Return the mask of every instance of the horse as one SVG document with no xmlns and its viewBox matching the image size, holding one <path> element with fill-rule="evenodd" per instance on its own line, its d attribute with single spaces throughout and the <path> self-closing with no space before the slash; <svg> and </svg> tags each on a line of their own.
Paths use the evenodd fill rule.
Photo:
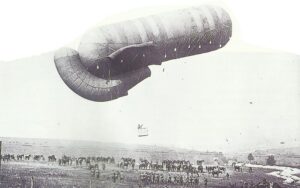
<svg viewBox="0 0 300 188">
<path fill-rule="evenodd" d="M 139 164 L 139 169 L 147 169 L 148 165 L 147 163 L 143 163 Z"/>
<path fill-rule="evenodd" d="M 219 170 L 225 172 L 226 170 L 226 168 L 222 166 L 221 167 L 220 165 Z"/>
<path fill-rule="evenodd" d="M 48 156 L 48 161 L 51 162 L 55 162 L 56 160 L 56 159 L 55 155 L 50 155 L 52 156 Z"/>
<path fill-rule="evenodd" d="M 201 165 L 198 166 L 198 171 L 202 173 L 203 173 L 203 166 Z"/>
<path fill-rule="evenodd" d="M 45 160 L 44 156 L 42 155 L 34 155 L 33 159 L 37 161 L 44 160 Z"/>
<path fill-rule="evenodd" d="M 213 177 L 216 175 L 218 178 L 220 173 L 221 174 L 223 172 L 218 169 L 215 169 L 211 172 Z"/>
<path fill-rule="evenodd" d="M 30 160 L 31 155 L 25 155 L 25 160 Z"/>
<path fill-rule="evenodd" d="M 61 166 L 62 165 L 71 165 L 72 163 L 71 157 L 65 156 L 65 154 L 62 158 L 63 159 L 60 159 Z"/>
<path fill-rule="evenodd" d="M 20 155 L 18 153 L 17 158 L 17 160 L 23 160 L 24 156 L 24 154 Z"/>
<path fill-rule="evenodd" d="M 235 165 L 234 168 L 235 171 L 242 172 L 242 166 Z"/>
<path fill-rule="evenodd" d="M 6 160 L 7 162 L 11 160 L 12 159 L 14 159 L 14 156 L 9 154 L 6 154 L 2 156 L 2 160 L 5 162 Z"/>
</svg>

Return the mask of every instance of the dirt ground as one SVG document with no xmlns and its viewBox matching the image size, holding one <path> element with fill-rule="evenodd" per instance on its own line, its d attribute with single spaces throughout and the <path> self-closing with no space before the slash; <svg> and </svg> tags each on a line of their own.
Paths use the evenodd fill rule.
<svg viewBox="0 0 300 188">
<path fill-rule="evenodd" d="M 33 188 L 55 188 L 80 188 L 78 187 L 87 188 L 91 187 L 94 188 L 116 187 L 125 188 L 139 188 L 139 174 L 143 171 L 135 170 L 124 170 L 119 168 L 115 165 L 107 165 L 106 171 L 101 171 L 100 178 L 91 177 L 91 172 L 86 167 L 64 166 L 58 166 L 57 163 L 26 161 L 20 162 L 10 162 L 2 164 L 0 178 L 0 188 L 10 188 L 8 187 L 16 188 L 20 187 L 21 188 L 26 187 L 30 188 L 33 179 Z M 282 187 L 287 187 L 292 188 L 297 186 L 295 185 L 286 185 L 282 183 L 282 179 L 266 174 L 272 171 L 264 169 L 254 169 L 253 173 L 245 172 L 234 172 L 229 166 L 227 172 L 231 175 L 228 181 L 223 173 L 219 178 L 213 177 L 207 173 L 201 174 L 200 182 L 199 186 L 190 186 L 193 187 L 204 187 L 204 178 L 208 178 L 208 183 L 207 187 L 231 187 L 228 185 L 236 183 L 237 188 L 241 186 L 243 181 L 256 183 L 260 182 L 265 178 L 270 181 L 279 183 Z M 118 180 L 114 183 L 112 179 L 112 173 L 120 171 L 124 177 L 123 181 Z M 158 185 L 154 184 L 149 186 L 142 185 L 141 187 L 161 188 L 168 187 L 183 187 L 179 186 L 162 184 Z"/>
</svg>

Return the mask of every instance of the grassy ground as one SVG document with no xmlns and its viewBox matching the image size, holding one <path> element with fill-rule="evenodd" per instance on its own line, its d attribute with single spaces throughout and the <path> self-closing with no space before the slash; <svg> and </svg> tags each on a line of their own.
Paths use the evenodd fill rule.
<svg viewBox="0 0 300 188">
<path fill-rule="evenodd" d="M 113 187 L 118 187 L 138 188 L 138 177 L 140 172 L 136 170 L 122 170 L 113 165 L 108 165 L 105 171 L 102 171 L 99 179 L 92 177 L 90 171 L 84 167 L 70 167 L 58 166 L 57 163 L 35 162 L 29 161 L 31 162 L 11 162 L 2 164 L 0 179 L 0 188 L 14 187 L 26 187 L 30 188 L 31 183 L 31 179 L 33 176 L 34 186 L 36 188 L 50 187 L 61 188 L 74 188 L 81 187 L 85 188 L 90 186 L 94 188 Z M 282 184 L 282 180 L 266 174 L 272 171 L 264 169 L 254 169 L 254 173 L 242 172 L 233 172 L 230 167 L 227 172 L 231 175 L 229 180 L 223 175 L 218 178 L 214 178 L 210 175 L 205 173 L 201 175 L 201 183 L 198 187 L 204 187 L 204 178 L 208 179 L 208 187 L 229 187 L 229 183 L 240 185 L 242 181 L 257 183 L 262 181 L 264 177 L 269 181 L 277 182 L 283 187 L 287 187 L 292 188 L 297 186 Z M 125 176 L 122 182 L 118 181 L 113 184 L 112 177 L 112 173 L 118 170 Z M 165 183 L 164 185 L 150 185 L 147 187 L 155 188 L 166 187 Z M 170 185 L 167 187 L 179 187 L 181 186 Z"/>
</svg>

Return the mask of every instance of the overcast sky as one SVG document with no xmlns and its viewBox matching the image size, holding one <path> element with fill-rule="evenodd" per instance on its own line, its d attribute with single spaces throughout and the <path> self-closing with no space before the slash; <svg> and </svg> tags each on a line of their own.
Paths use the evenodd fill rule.
<svg viewBox="0 0 300 188">
<path fill-rule="evenodd" d="M 1 87 L 0 98 L 0 136 L 28 137 L 94 140 L 100 141 L 164 145 L 206 150 L 235 151 L 273 147 L 285 147 L 300 146 L 299 136 L 300 128 L 300 68 L 298 56 L 277 51 L 285 51 L 300 54 L 300 50 L 298 46 L 300 42 L 298 20 L 300 14 L 297 10 L 296 1 L 291 1 L 287 4 L 253 1 L 214 1 L 214 4 L 220 4 L 232 14 L 234 31 L 231 42 L 222 49 L 215 52 L 167 62 L 160 66 L 151 66 L 152 76 L 129 91 L 129 95 L 113 101 L 101 103 L 85 100 L 74 93 L 63 83 L 55 68 L 52 50 L 69 43 L 73 45 L 83 32 L 103 19 L 107 22 L 144 15 L 188 5 L 199 4 L 192 1 L 152 1 L 147 2 L 133 1 L 106 2 L 105 6 L 99 1 L 83 1 L 76 3 L 69 1 L 54 1 L 42 2 L 30 0 L 17 5 L 12 0 L 0 7 L 0 21 L 1 25 L 0 38 L 0 59 L 5 61 L 0 63 L 0 83 Z M 137 126 L 140 122 L 149 128 L 150 137 L 137 138 Z M 280 145 L 283 140 L 286 145 Z M 128 12 L 131 8 L 135 11 Z M 167 6 L 171 2 L 173 6 Z"/>
</svg>

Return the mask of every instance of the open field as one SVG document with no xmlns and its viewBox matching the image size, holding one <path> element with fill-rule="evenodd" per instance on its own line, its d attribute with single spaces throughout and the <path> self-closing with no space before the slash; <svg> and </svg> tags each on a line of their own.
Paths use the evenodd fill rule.
<svg viewBox="0 0 300 188">
<path fill-rule="evenodd" d="M 31 162 L 10 162 L 2 164 L 0 179 L 0 188 L 13 187 L 30 187 L 33 176 L 34 187 L 55 187 L 59 188 L 68 187 L 100 187 L 125 187 L 132 188 L 139 187 L 139 183 L 143 187 L 183 187 L 183 186 L 164 183 L 157 184 L 143 185 L 139 182 L 139 174 L 148 171 L 146 170 L 126 170 L 118 168 L 115 164 L 107 165 L 106 170 L 100 172 L 100 178 L 92 177 L 90 170 L 86 167 L 64 166 L 60 166 L 56 163 L 29 161 Z M 298 187 L 295 185 L 291 185 L 283 184 L 283 179 L 268 175 L 272 170 L 257 168 L 254 169 L 253 173 L 245 172 L 234 172 L 232 168 L 229 166 L 227 170 L 230 175 L 229 179 L 226 178 L 224 174 L 217 178 L 207 173 L 200 174 L 200 182 L 198 186 L 193 185 L 189 187 L 204 187 L 204 178 L 208 179 L 207 187 L 230 187 L 230 184 L 236 184 L 236 187 L 240 187 L 243 182 L 252 182 L 256 184 L 260 182 L 265 178 L 270 182 L 275 182 L 279 183 L 281 187 Z M 118 180 L 114 183 L 112 177 L 113 173 L 119 171 L 124 176 L 124 180 Z M 169 172 L 160 172 L 164 174 Z"/>
<path fill-rule="evenodd" d="M 207 179 L 207 187 L 240 187 L 246 182 L 256 184 L 263 181 L 264 178 L 269 182 L 276 182 L 282 187 L 290 188 L 299 187 L 299 181 L 292 184 L 288 184 L 284 183 L 285 179 L 272 175 L 269 173 L 279 172 L 278 169 L 271 169 L 260 166 L 253 167 L 253 172 L 249 173 L 249 167 L 243 166 L 243 172 L 234 171 L 233 166 L 227 166 L 223 160 L 225 157 L 221 152 L 204 152 L 154 146 L 142 146 L 140 145 L 132 146 L 121 144 L 109 144 L 93 142 L 69 141 L 62 141 L 39 139 L 28 139 L 0 138 L 3 142 L 2 147 L 2 155 L 11 154 L 17 157 L 18 153 L 33 156 L 28 160 L 24 159 L 11 159 L 2 163 L 0 174 L 0 188 L 16 187 L 25 188 L 29 188 L 33 184 L 33 188 L 53 188 L 75 188 L 80 187 L 84 188 L 89 187 L 95 188 L 116 187 L 126 187 L 130 188 L 147 187 L 151 188 L 180 187 L 205 187 L 205 179 Z M 163 160 L 188 160 L 194 165 L 199 158 L 204 160 L 204 166 L 215 165 L 215 158 L 219 158 L 218 163 L 226 168 L 226 171 L 221 173 L 218 177 L 214 177 L 204 168 L 204 172 L 199 174 L 197 185 L 190 185 L 186 183 L 182 185 L 179 184 L 169 183 L 165 180 L 158 183 L 149 183 L 141 181 L 141 174 L 155 173 L 165 177 L 186 176 L 186 172 L 149 169 L 138 169 L 141 163 L 140 159 L 146 159 L 155 163 L 161 164 Z M 97 156 L 114 157 L 116 163 L 105 163 L 107 167 L 103 170 L 101 167 L 103 162 L 98 162 L 100 168 L 98 177 L 90 171 L 90 166 L 86 164 L 78 165 L 73 160 L 73 164 L 69 165 L 59 165 L 59 161 L 63 156 L 69 156 L 78 160 L 80 157 Z M 122 157 L 130 158 L 134 158 L 136 162 L 135 167 L 122 168 L 118 164 L 122 161 Z M 51 155 L 56 155 L 56 161 L 50 162 L 47 157 Z M 114 173 L 120 173 L 122 178 L 119 178 L 114 181 L 113 177 Z M 33 155 L 43 155 L 44 159 L 34 160 Z M 300 176 L 296 172 L 294 176 Z M 229 178 L 225 177 L 228 172 Z"/>
</svg>

